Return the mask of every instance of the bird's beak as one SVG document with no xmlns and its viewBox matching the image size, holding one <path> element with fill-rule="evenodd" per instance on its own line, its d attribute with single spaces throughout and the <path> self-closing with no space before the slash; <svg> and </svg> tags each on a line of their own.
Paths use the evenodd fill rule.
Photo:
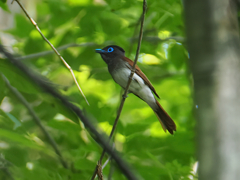
<svg viewBox="0 0 240 180">
<path fill-rule="evenodd" d="M 99 54 L 104 53 L 107 51 L 100 49 L 95 49 L 96 53 L 101 53 Z"/>
</svg>

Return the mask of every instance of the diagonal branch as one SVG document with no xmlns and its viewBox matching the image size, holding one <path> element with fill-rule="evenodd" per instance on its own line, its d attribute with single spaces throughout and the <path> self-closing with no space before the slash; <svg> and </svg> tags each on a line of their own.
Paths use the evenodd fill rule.
<svg viewBox="0 0 240 180">
<path fill-rule="evenodd" d="M 143 27 L 147 5 L 146 0 L 144 0 L 143 3 L 143 9 L 141 23 L 140 31 L 138 41 L 138 45 L 134 62 L 128 82 L 123 95 L 122 98 L 118 111 L 117 116 L 114 122 L 109 138 L 109 140 L 111 139 L 113 135 L 117 125 L 122 109 L 125 101 L 127 97 L 129 87 L 131 83 L 133 76 L 135 72 L 135 68 L 138 58 L 140 50 L 143 34 Z M 104 156 L 106 150 L 104 149 L 99 160 L 100 164 L 102 163 L 102 160 Z M 96 166 L 95 170 L 91 179 L 91 180 L 95 180 L 94 179 L 96 175 L 98 166 Z"/>
<path fill-rule="evenodd" d="M 21 61 L 17 60 L 1 46 L 0 47 L 0 52 L 2 52 L 10 62 L 18 68 L 24 73 L 25 73 L 28 78 L 35 84 L 39 86 L 42 90 L 50 94 L 55 98 L 59 100 L 66 108 L 72 111 L 80 118 L 84 125 L 88 130 L 92 137 L 97 143 L 101 145 L 103 149 L 105 149 L 108 154 L 114 159 L 123 173 L 128 179 L 133 180 L 141 179 L 140 177 L 135 175 L 132 171 L 133 171 L 125 161 L 120 158 L 119 154 L 115 151 L 112 148 L 109 144 L 109 143 L 102 134 L 100 134 L 86 116 L 84 116 L 82 110 L 81 110 L 75 105 L 68 101 L 67 98 L 62 95 L 51 86 L 50 87 L 50 83 L 46 82 L 47 81 L 40 76 L 39 76 L 34 73 L 24 65 Z"/>
<path fill-rule="evenodd" d="M 19 1 L 19 0 L 13 0 L 12 3 L 15 1 L 16 1 L 21 8 L 24 12 L 27 17 L 28 17 L 31 22 L 35 27 L 38 32 L 39 32 L 42 37 L 50 46 L 53 50 L 58 56 L 62 61 L 67 68 L 70 72 L 74 80 L 74 81 L 78 88 L 88 105 L 89 105 L 88 101 L 87 100 L 78 83 L 75 76 L 73 71 L 72 69 L 60 54 L 57 50 L 48 40 L 43 34 L 35 21 L 30 16 L 26 10 Z"/>
<path fill-rule="evenodd" d="M 2 74 L 3 79 L 5 82 L 7 86 L 12 92 L 19 100 L 28 110 L 36 124 L 38 125 L 41 130 L 47 138 L 49 142 L 53 148 L 55 152 L 58 156 L 60 161 L 64 168 L 68 169 L 68 166 L 66 161 L 64 160 L 62 155 L 56 143 L 49 133 L 47 131 L 41 122 L 41 121 L 37 115 L 36 114 L 32 107 L 31 107 L 27 101 L 23 96 L 17 89 L 12 86 L 11 85 L 7 78 L 3 75 Z"/>
</svg>

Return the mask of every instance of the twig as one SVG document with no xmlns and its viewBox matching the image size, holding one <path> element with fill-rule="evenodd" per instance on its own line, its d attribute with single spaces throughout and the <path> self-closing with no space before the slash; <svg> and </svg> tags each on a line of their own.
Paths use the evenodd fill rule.
<svg viewBox="0 0 240 180">
<path fill-rule="evenodd" d="M 51 94 L 54 98 L 59 99 L 66 109 L 68 109 L 72 111 L 80 118 L 84 125 L 89 131 L 89 132 L 94 140 L 105 149 L 108 154 L 115 160 L 118 165 L 120 169 L 127 178 L 131 180 L 135 180 L 140 179 L 140 177 L 135 175 L 132 171 L 132 170 L 126 162 L 121 159 L 117 152 L 113 151 L 111 146 L 110 146 L 108 141 L 98 132 L 94 126 L 89 120 L 88 118 L 84 116 L 82 110 L 80 110 L 77 106 L 73 104 L 51 86 L 50 87 L 50 83 L 46 82 L 46 79 L 42 78 L 41 76 L 37 75 L 34 73 L 26 66 L 20 61 L 16 60 L 11 54 L 4 50 L 4 49 L 1 45 L 0 48 L 0 52 L 2 52 L 10 62 L 18 68 L 24 73 L 25 73 L 28 78 L 32 81 L 32 83 L 36 84 L 43 90 L 49 94 Z"/>
<path fill-rule="evenodd" d="M 137 34 L 138 27 L 137 29 L 138 26 L 141 22 L 143 14 L 141 14 L 140 18 L 138 20 L 134 29 L 133 37 L 136 35 L 134 34 Z M 130 43 L 128 55 L 130 55 L 132 51 L 134 42 L 134 38 L 132 38 L 131 37 Z"/>
<path fill-rule="evenodd" d="M 67 68 L 70 72 L 74 80 L 74 81 L 78 88 L 88 105 L 89 105 L 89 103 L 86 98 L 79 85 L 77 81 L 73 71 L 72 69 L 60 54 L 57 50 L 48 40 L 43 34 L 37 24 L 30 16 L 26 10 L 19 1 L 19 0 L 13 0 L 12 3 L 15 1 L 16 1 L 21 8 L 24 12 L 25 14 L 29 19 L 35 27 L 36 29 L 40 34 L 45 41 L 50 45 L 53 50 L 58 56 L 62 61 Z"/>
<path fill-rule="evenodd" d="M 104 169 L 109 162 L 110 162 L 112 158 L 110 157 L 109 157 L 102 166 L 102 169 Z"/>
<path fill-rule="evenodd" d="M 3 75 L 2 74 L 3 79 L 5 82 L 7 86 L 12 92 L 20 101 L 28 110 L 36 124 L 38 125 L 41 130 L 47 138 L 49 142 L 53 148 L 56 154 L 57 154 L 60 161 L 64 168 L 68 169 L 68 166 L 66 161 L 64 160 L 62 155 L 60 151 L 57 146 L 56 142 L 54 140 L 42 124 L 40 119 L 39 118 L 36 114 L 32 107 L 31 107 L 27 101 L 23 96 L 16 88 L 12 87 L 10 83 L 7 78 Z"/>
<path fill-rule="evenodd" d="M 102 166 L 102 169 L 104 169 L 108 163 L 110 160 L 111 162 L 112 157 L 110 156 L 105 162 Z M 112 149 L 114 150 L 115 146 L 114 142 L 112 145 Z"/>
<path fill-rule="evenodd" d="M 153 42 L 157 42 L 155 43 L 160 42 L 162 42 L 170 40 L 175 40 L 181 43 L 184 43 L 185 42 L 185 38 L 180 36 L 171 36 L 163 39 L 156 36 L 146 36 L 142 38 L 146 41 Z"/>
<path fill-rule="evenodd" d="M 55 53 L 54 51 L 50 50 L 49 51 L 45 51 L 37 53 L 31 54 L 24 56 L 18 57 L 15 59 L 21 60 L 25 60 L 29 59 L 42 57 L 48 55 Z M 88 43 L 75 44 L 77 43 L 72 43 L 61 46 L 56 49 L 59 51 L 64 50 L 69 48 L 70 47 L 79 47 L 90 46 L 94 46 L 97 44 L 92 42 L 86 42 Z"/>
<path fill-rule="evenodd" d="M 110 166 L 110 168 L 108 176 L 108 180 L 111 180 L 115 169 L 115 167 L 113 163 L 113 161 L 111 161 Z"/>
<path fill-rule="evenodd" d="M 138 43 L 138 45 L 134 62 L 128 82 L 123 95 L 122 98 L 118 111 L 117 116 L 114 122 L 109 138 L 109 140 L 111 139 L 113 135 L 117 125 L 122 109 L 125 101 L 127 97 L 129 87 L 131 83 L 133 76 L 135 72 L 135 68 L 138 58 L 140 50 L 142 38 L 143 36 L 143 27 L 145 15 L 147 7 L 147 5 L 146 0 L 144 0 L 143 3 L 143 8 L 141 24 L 139 36 Z M 105 149 L 104 149 L 101 155 L 99 162 L 102 163 L 102 159 L 103 159 L 105 153 Z M 96 167 L 92 177 L 91 180 L 94 180 L 97 171 L 97 167 Z"/>
<path fill-rule="evenodd" d="M 143 40 L 151 42 L 156 43 L 167 41 L 172 39 L 177 41 L 181 43 L 185 42 L 185 38 L 180 36 L 173 36 L 166 38 L 162 39 L 156 36 L 143 36 Z M 27 56 L 16 57 L 16 59 L 21 60 L 25 60 L 30 59 L 37 58 L 49 55 L 55 53 L 54 51 L 48 50 L 50 51 L 45 51 L 37 53 L 26 55 Z M 86 42 L 88 43 L 75 44 L 77 43 L 72 43 L 61 46 L 58 48 L 56 49 L 59 51 L 67 49 L 73 47 L 86 47 L 95 46 L 99 45 L 93 42 Z M 126 39 L 131 42 L 130 43 L 134 42 L 139 39 L 137 38 L 139 37 L 134 37 Z M 111 41 L 106 41 L 102 44 L 112 44 L 115 42 Z M 133 51 L 130 48 L 129 52 Z M 131 48 L 131 45 L 130 46 Z"/>
</svg>

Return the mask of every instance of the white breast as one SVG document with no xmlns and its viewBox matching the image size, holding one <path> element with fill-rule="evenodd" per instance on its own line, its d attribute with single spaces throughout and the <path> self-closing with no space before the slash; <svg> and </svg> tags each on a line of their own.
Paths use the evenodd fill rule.
<svg viewBox="0 0 240 180">
<path fill-rule="evenodd" d="M 137 95 L 146 102 L 153 108 L 155 107 L 156 103 L 156 101 L 153 94 L 152 93 L 151 89 L 145 84 L 142 78 L 135 73 L 133 76 L 133 79 L 131 83 L 129 88 L 129 92 L 131 92 Z M 112 74 L 112 76 L 115 82 L 119 84 L 121 87 L 125 89 L 126 86 L 129 79 L 130 73 L 131 75 L 131 70 L 127 68 L 123 68 L 119 69 Z"/>
</svg>

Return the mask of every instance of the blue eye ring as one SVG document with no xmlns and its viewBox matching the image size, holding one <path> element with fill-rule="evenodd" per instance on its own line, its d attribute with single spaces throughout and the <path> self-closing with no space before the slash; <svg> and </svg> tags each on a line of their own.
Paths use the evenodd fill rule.
<svg viewBox="0 0 240 180">
<path fill-rule="evenodd" d="M 107 52 L 113 52 L 115 50 L 111 47 L 109 48 L 108 48 Z"/>
</svg>

